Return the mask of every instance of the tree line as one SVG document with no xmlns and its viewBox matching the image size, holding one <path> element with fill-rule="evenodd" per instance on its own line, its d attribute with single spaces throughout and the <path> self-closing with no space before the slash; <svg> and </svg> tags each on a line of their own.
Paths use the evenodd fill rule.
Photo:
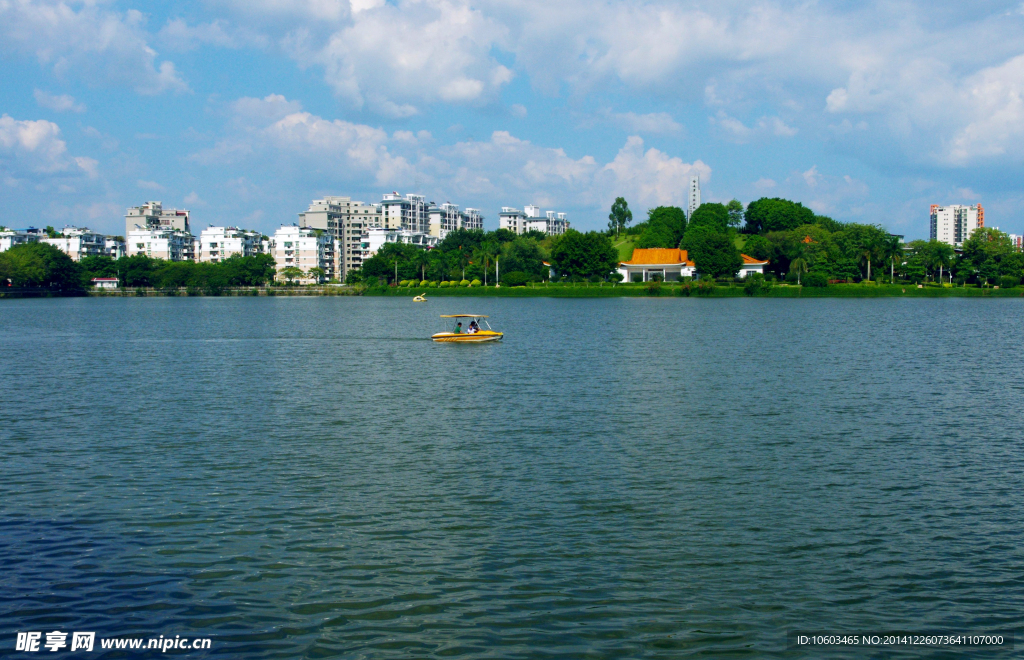
<svg viewBox="0 0 1024 660">
<path fill-rule="evenodd" d="M 372 257 L 363 262 L 361 269 L 350 271 L 346 283 L 385 284 L 411 280 L 434 282 L 459 282 L 463 280 L 478 280 L 481 284 L 494 285 L 497 277 L 505 284 L 549 280 L 553 268 L 557 277 L 575 281 L 585 279 L 605 279 L 617 265 L 618 255 L 609 237 L 602 232 L 582 233 L 571 229 L 561 236 L 548 236 L 535 230 L 519 236 L 505 228 L 492 231 L 458 229 L 451 232 L 433 249 L 426 250 L 414 245 L 402 243 L 387 243 Z"/>
<path fill-rule="evenodd" d="M 740 252 L 756 259 L 770 261 L 766 269 L 768 276 L 801 282 L 808 275 L 812 282 L 875 280 L 938 281 L 985 284 L 1019 284 L 1024 273 L 1024 254 L 1016 250 L 1007 234 L 987 227 L 976 230 L 959 251 L 942 242 L 917 240 L 907 244 L 877 224 L 842 223 L 827 216 L 818 215 L 800 203 L 778 198 L 760 198 L 744 207 L 737 199 L 726 204 L 706 203 L 697 208 L 689 219 L 679 207 L 660 207 L 649 210 L 647 220 L 628 228 L 632 215 L 625 200 L 618 197 L 609 214 L 609 236 L 624 232 L 634 237 L 637 248 L 686 248 L 699 273 L 720 277 L 732 276 L 741 265 Z"/>
<path fill-rule="evenodd" d="M 118 278 L 122 287 L 189 288 L 200 289 L 209 293 L 231 286 L 261 286 L 273 280 L 275 274 L 274 259 L 269 255 L 262 254 L 246 257 L 234 256 L 218 263 L 174 262 L 151 258 L 143 255 L 125 256 L 116 260 L 106 256 L 88 256 L 75 263 L 66 253 L 51 245 L 37 242 L 18 245 L 0 253 L 0 282 L 15 287 L 43 287 L 63 292 L 79 291 L 89 286 L 94 278 Z"/>
</svg>

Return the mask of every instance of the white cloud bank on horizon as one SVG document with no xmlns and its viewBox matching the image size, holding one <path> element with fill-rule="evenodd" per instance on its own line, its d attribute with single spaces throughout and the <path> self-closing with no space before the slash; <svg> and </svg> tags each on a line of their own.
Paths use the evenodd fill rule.
<svg viewBox="0 0 1024 660">
<path fill-rule="evenodd" d="M 573 158 L 562 149 L 537 145 L 504 131 L 494 131 L 488 140 L 458 142 L 451 145 L 436 145 L 428 132 L 396 131 L 390 135 L 383 129 L 337 119 L 331 120 L 303 111 L 301 104 L 274 93 L 261 99 L 241 98 L 229 104 L 229 136 L 189 157 L 200 165 L 211 166 L 242 162 L 267 163 L 267 167 L 318 173 L 342 189 L 356 185 L 370 185 L 386 189 L 428 188 L 441 198 L 463 199 L 484 197 L 496 200 L 557 200 L 561 206 L 606 206 L 615 196 L 625 194 L 638 205 L 684 204 L 690 175 L 699 173 L 703 182 L 711 181 L 711 167 L 699 160 L 690 164 L 654 148 L 646 148 L 641 136 L 630 137 L 612 160 L 603 164 L 590 155 Z"/>
</svg>

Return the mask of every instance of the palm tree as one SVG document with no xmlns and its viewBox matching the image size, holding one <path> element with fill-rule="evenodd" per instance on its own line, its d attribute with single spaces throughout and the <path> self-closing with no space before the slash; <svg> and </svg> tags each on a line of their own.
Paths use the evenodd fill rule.
<svg viewBox="0 0 1024 660">
<path fill-rule="evenodd" d="M 494 248 L 490 244 L 484 243 L 478 247 L 474 254 L 474 259 L 481 264 L 483 271 L 483 283 L 485 287 L 487 284 L 487 273 L 494 256 Z"/>
<path fill-rule="evenodd" d="M 889 258 L 891 266 L 890 281 L 894 283 L 894 277 L 895 261 L 899 258 L 902 264 L 903 252 L 903 244 L 899 237 L 890 234 L 884 238 L 881 244 L 880 249 L 883 259 Z"/>
<path fill-rule="evenodd" d="M 860 258 L 867 263 L 867 280 L 871 281 L 871 267 L 872 259 L 877 253 L 879 249 L 879 244 L 876 237 L 872 234 L 867 234 L 861 238 L 857 247 Z"/>
<path fill-rule="evenodd" d="M 801 257 L 793 260 L 790 264 L 790 271 L 794 271 L 797 273 L 798 281 L 798 286 L 801 285 L 801 273 L 806 273 L 808 270 L 808 265 L 805 259 Z"/>
<path fill-rule="evenodd" d="M 430 256 L 428 250 L 418 250 L 413 257 L 412 261 L 415 266 L 419 266 L 421 269 L 421 280 L 425 280 L 425 270 L 430 261 Z"/>
</svg>

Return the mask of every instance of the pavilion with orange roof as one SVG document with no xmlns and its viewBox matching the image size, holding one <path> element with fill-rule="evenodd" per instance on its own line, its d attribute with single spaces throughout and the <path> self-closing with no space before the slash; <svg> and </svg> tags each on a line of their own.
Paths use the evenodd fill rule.
<svg viewBox="0 0 1024 660">
<path fill-rule="evenodd" d="M 684 277 L 693 277 L 696 272 L 696 265 L 689 257 L 687 251 L 677 248 L 635 248 L 630 260 L 621 262 L 618 271 L 626 282 L 647 282 L 659 277 L 666 281 L 678 280 Z M 752 273 L 763 273 L 764 266 L 770 262 L 755 259 L 746 255 L 741 255 L 743 263 L 736 277 L 745 277 Z"/>
</svg>

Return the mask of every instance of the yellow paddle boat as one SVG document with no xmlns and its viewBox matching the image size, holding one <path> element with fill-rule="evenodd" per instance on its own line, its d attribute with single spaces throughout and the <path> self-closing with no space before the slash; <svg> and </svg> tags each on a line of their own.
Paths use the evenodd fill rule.
<svg viewBox="0 0 1024 660">
<path fill-rule="evenodd" d="M 503 336 L 502 332 L 494 331 L 486 320 L 488 316 L 467 314 L 456 314 L 454 315 L 441 315 L 441 318 L 450 319 L 457 319 L 455 327 L 450 331 L 440 332 L 432 335 L 432 341 L 439 342 L 476 343 L 500 340 Z M 464 327 L 462 322 L 463 319 L 470 319 L 470 323 Z M 487 326 L 486 330 L 480 327 L 480 320 Z"/>
<path fill-rule="evenodd" d="M 425 296 L 425 292 L 419 295 L 414 297 L 413 300 L 415 302 L 426 302 L 427 300 Z"/>
</svg>

